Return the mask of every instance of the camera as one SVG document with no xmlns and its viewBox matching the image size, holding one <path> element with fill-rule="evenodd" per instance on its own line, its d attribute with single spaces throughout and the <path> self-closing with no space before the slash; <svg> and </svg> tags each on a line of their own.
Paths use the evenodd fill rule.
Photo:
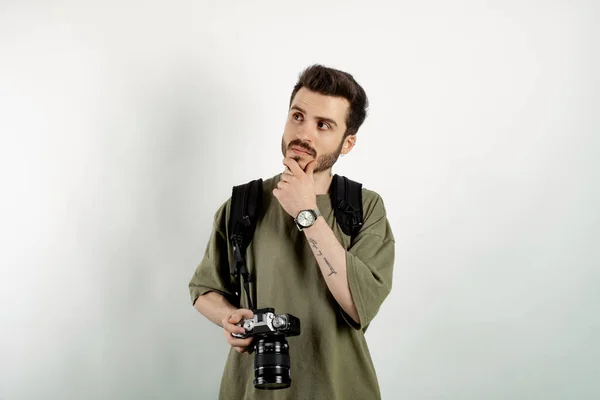
<svg viewBox="0 0 600 400">
<path fill-rule="evenodd" d="M 236 338 L 243 338 L 255 337 L 251 345 L 255 353 L 254 364 L 255 378 L 253 382 L 255 388 L 270 390 L 287 388 L 291 386 L 289 347 L 286 337 L 296 336 L 300 334 L 300 319 L 290 314 L 276 314 L 274 308 L 255 309 L 253 318 L 240 321 L 237 325 L 245 329 L 245 334 L 231 333 Z"/>
</svg>

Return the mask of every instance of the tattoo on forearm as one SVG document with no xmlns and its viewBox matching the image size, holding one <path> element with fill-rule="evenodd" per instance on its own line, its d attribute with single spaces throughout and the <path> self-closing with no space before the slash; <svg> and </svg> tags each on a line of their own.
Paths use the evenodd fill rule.
<svg viewBox="0 0 600 400">
<path fill-rule="evenodd" d="M 312 247 L 318 252 L 317 256 L 322 256 L 322 252 L 318 249 L 317 244 L 317 243 L 314 239 L 310 238 L 309 237 L 309 242 L 310 242 Z"/>
<path fill-rule="evenodd" d="M 328 266 L 331 272 L 327 275 L 330 276 L 333 274 L 337 274 L 337 273 L 329 262 L 325 257 L 324 260 Z"/>
<path fill-rule="evenodd" d="M 318 256 L 322 256 L 322 253 L 319 248 L 318 250 L 317 243 L 314 239 L 309 238 L 309 241 L 311 245 L 318 253 L 315 254 Z M 330 276 L 333 274 L 337 274 L 337 273 L 330 263 L 325 257 L 324 260 L 325 262 L 329 268 L 331 272 L 327 275 Z"/>
</svg>

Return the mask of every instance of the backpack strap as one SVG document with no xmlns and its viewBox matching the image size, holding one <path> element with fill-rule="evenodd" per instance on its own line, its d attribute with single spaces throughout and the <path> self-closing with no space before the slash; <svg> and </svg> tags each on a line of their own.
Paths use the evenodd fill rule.
<svg viewBox="0 0 600 400">
<path fill-rule="evenodd" d="M 344 233 L 352 238 L 356 237 L 362 227 L 363 223 L 362 188 L 362 184 L 351 180 L 346 177 L 335 174 L 332 181 L 331 194 L 332 207 L 338 224 Z"/>
<path fill-rule="evenodd" d="M 234 253 L 234 261 L 231 267 L 231 274 L 236 278 L 243 277 L 249 308 L 253 309 L 251 298 L 249 291 L 249 284 L 251 277 L 246 265 L 246 251 L 251 241 L 255 231 L 258 218 L 258 208 L 262 198 L 262 179 L 257 179 L 242 185 L 234 186 L 232 192 L 230 216 L 228 223 L 230 236 L 229 240 L 232 246 Z"/>
</svg>

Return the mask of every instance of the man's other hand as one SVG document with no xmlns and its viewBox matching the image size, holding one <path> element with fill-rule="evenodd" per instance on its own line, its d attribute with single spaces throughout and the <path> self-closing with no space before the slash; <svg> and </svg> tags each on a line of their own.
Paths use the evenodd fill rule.
<svg viewBox="0 0 600 400">
<path fill-rule="evenodd" d="M 242 339 L 231 336 L 232 333 L 242 334 L 246 333 L 245 328 L 235 325 L 244 319 L 254 318 L 253 312 L 248 309 L 238 309 L 228 317 L 221 320 L 224 331 L 224 335 L 227 341 L 234 349 L 240 353 L 248 352 L 248 346 L 252 343 L 253 337 Z"/>
</svg>

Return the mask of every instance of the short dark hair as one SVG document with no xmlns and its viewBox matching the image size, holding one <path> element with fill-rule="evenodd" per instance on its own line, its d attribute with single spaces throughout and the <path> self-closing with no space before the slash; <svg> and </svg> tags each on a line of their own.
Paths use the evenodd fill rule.
<svg viewBox="0 0 600 400">
<path fill-rule="evenodd" d="M 344 98 L 349 101 L 350 105 L 346 121 L 347 128 L 344 137 L 356 134 L 366 117 L 368 105 L 368 99 L 364 90 L 350 74 L 339 70 L 316 64 L 305 69 L 300 75 L 298 81 L 294 87 L 290 99 L 290 107 L 295 96 L 299 90 L 303 87 L 314 92 L 324 95 Z"/>
</svg>

